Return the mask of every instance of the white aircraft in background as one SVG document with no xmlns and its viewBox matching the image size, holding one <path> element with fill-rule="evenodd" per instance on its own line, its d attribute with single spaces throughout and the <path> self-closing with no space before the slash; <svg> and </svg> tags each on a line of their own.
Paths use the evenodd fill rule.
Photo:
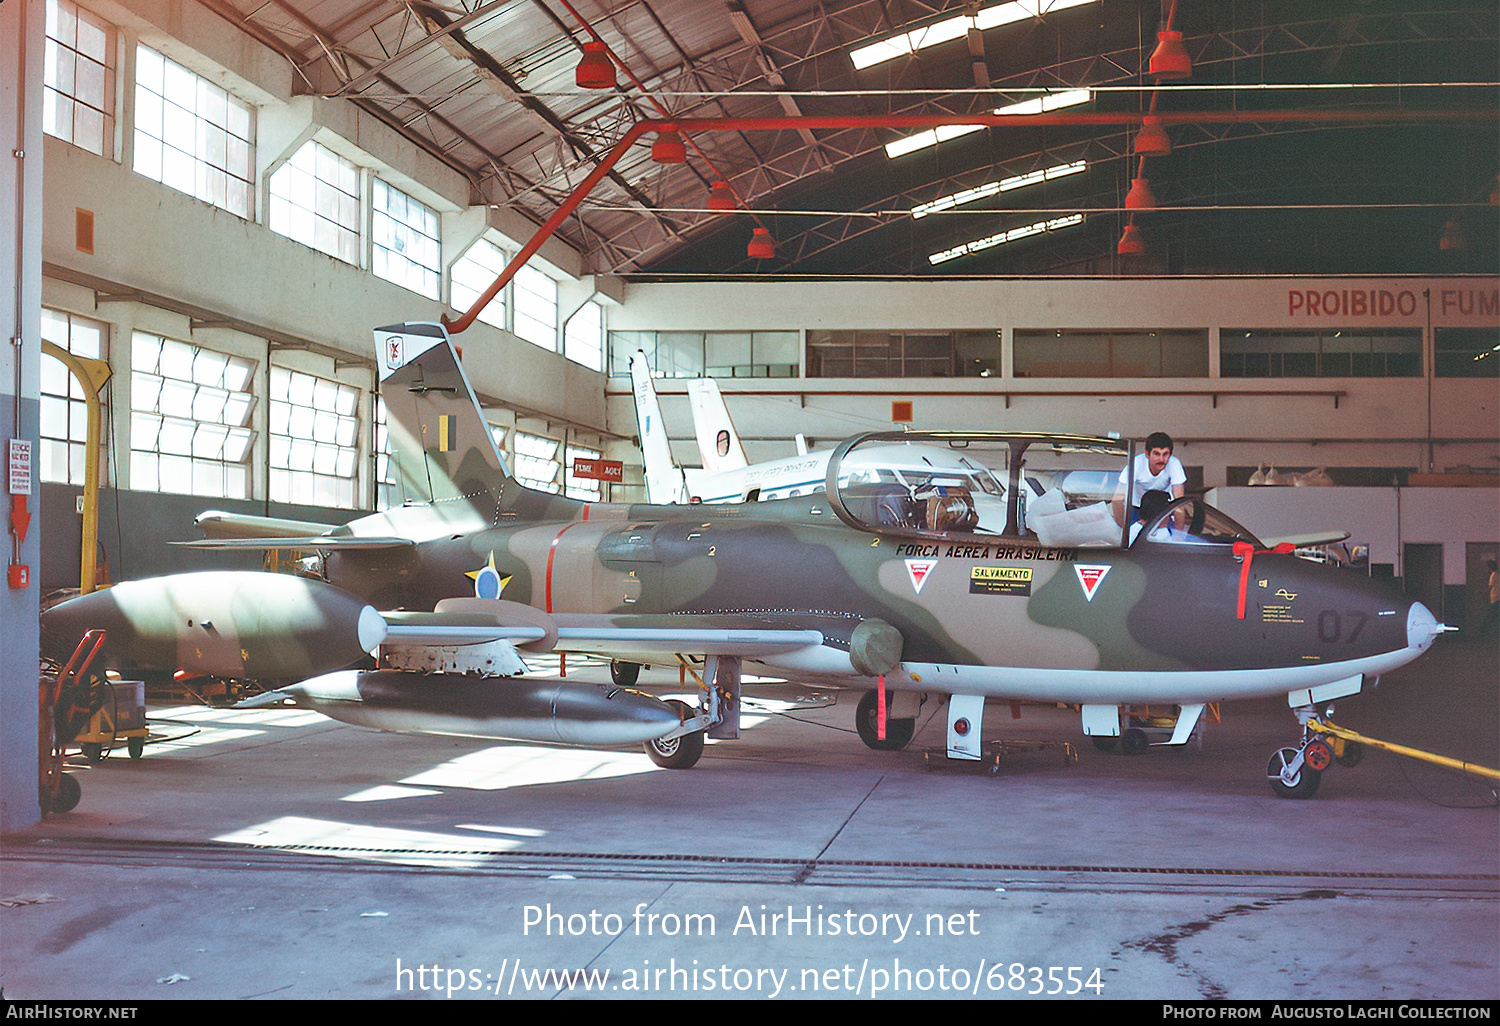
<svg viewBox="0 0 1500 1026">
<path fill-rule="evenodd" d="M 752 502 L 825 492 L 831 450 L 807 453 L 805 439 L 798 435 L 799 456 L 750 464 L 716 384 L 710 379 L 693 379 L 689 384 L 689 396 L 703 469 L 680 468 L 673 459 L 646 355 L 638 351 L 630 362 L 649 499 L 653 503 L 692 502 Z M 999 534 L 1006 526 L 1005 486 L 987 466 L 967 456 L 936 446 L 897 442 L 858 450 L 841 464 L 843 483 L 890 487 L 891 501 L 880 508 L 890 525 L 907 524 L 914 515 L 944 528 Z"/>
</svg>

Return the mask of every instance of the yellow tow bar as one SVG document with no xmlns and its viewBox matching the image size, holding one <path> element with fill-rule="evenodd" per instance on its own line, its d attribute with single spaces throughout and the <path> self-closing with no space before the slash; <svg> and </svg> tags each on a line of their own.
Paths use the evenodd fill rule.
<svg viewBox="0 0 1500 1026">
<path fill-rule="evenodd" d="M 1500 770 L 1495 769 L 1367 737 L 1347 728 L 1340 727 L 1329 722 L 1312 719 L 1307 724 L 1309 729 L 1348 741 L 1355 742 L 1409 757 L 1492 779 L 1500 779 Z"/>
</svg>

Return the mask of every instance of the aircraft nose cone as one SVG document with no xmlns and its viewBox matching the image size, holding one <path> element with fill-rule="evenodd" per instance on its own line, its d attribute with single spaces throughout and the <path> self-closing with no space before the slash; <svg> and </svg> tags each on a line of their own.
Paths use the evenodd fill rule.
<svg viewBox="0 0 1500 1026">
<path fill-rule="evenodd" d="M 1414 602 L 1409 609 L 1407 624 L 1408 647 L 1420 651 L 1425 651 L 1432 643 L 1435 637 L 1443 631 L 1443 627 L 1422 603 Z"/>
</svg>

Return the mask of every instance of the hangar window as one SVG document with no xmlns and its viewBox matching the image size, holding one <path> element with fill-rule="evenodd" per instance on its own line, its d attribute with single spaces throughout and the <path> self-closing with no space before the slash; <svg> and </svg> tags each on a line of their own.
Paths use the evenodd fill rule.
<svg viewBox="0 0 1500 1026">
<path fill-rule="evenodd" d="M 557 351 L 557 282 L 542 272 L 527 265 L 519 269 L 512 280 L 514 309 L 514 333 L 521 338 L 549 351 Z"/>
<path fill-rule="evenodd" d="M 87 410 L 84 389 L 60 360 L 44 354 L 41 361 L 39 474 L 42 481 L 82 485 L 85 480 L 85 448 L 87 437 Z M 77 356 L 106 360 L 108 328 L 104 323 L 44 308 L 41 315 L 41 338 Z"/>
<path fill-rule="evenodd" d="M 360 258 L 360 172 L 357 166 L 316 141 L 310 140 L 301 146 L 291 158 L 270 176 L 269 227 L 275 232 L 316 250 L 357 266 Z"/>
<path fill-rule="evenodd" d="M 1420 377 L 1422 373 L 1422 334 L 1420 329 L 1354 329 L 1288 330 L 1234 329 L 1221 329 L 1221 376 L 1228 378 L 1281 377 Z"/>
<path fill-rule="evenodd" d="M 797 377 L 799 372 L 800 331 L 696 332 L 611 331 L 609 335 L 611 375 L 630 376 L 629 360 L 637 349 L 645 351 L 654 376 L 672 378 L 717 377 Z"/>
<path fill-rule="evenodd" d="M 110 24 L 67 0 L 49 0 L 47 7 L 43 107 L 43 126 L 46 133 L 105 157 L 113 156 L 115 87 L 114 30 Z"/>
<path fill-rule="evenodd" d="M 999 372 L 999 339 L 996 331 L 886 330 L 839 330 L 835 331 L 808 331 L 807 336 L 808 377 L 876 378 L 881 377 L 919 378 L 993 375 Z"/>
<path fill-rule="evenodd" d="M 137 173 L 247 219 L 252 217 L 255 174 L 254 145 L 255 118 L 253 108 L 214 83 L 142 44 L 137 47 L 135 104 L 134 169 Z"/>
<path fill-rule="evenodd" d="M 1500 330 L 1493 326 L 1480 328 L 1434 328 L 1435 377 L 1500 377 Z"/>
<path fill-rule="evenodd" d="M 566 449 L 566 470 L 564 488 L 565 495 L 572 498 L 596 502 L 602 499 L 602 482 L 596 479 L 576 477 L 573 470 L 576 459 L 597 460 L 602 457 L 602 451 L 569 445 Z"/>
<path fill-rule="evenodd" d="M 383 398 L 376 395 L 374 399 L 373 430 L 374 471 L 376 510 L 386 510 L 402 505 L 390 444 L 387 413 Z"/>
<path fill-rule="evenodd" d="M 356 504 L 359 388 L 282 367 L 270 368 L 269 443 L 269 496 L 272 501 L 352 509 Z"/>
<path fill-rule="evenodd" d="M 513 473 L 521 484 L 527 487 L 556 494 L 560 489 L 558 484 L 561 467 L 558 457 L 560 443 L 554 439 L 518 431 L 514 431 Z"/>
<path fill-rule="evenodd" d="M 436 211 L 377 177 L 373 188 L 372 243 L 372 270 L 379 277 L 431 299 L 438 300 L 441 263 L 438 216 Z"/>
<path fill-rule="evenodd" d="M 1062 329 L 1036 330 L 1018 329 L 1014 333 L 1014 372 L 1016 377 L 1057 378 L 1129 378 L 1206 377 L 1208 373 L 1208 329 L 1173 330 L 1097 331 Z"/>
<path fill-rule="evenodd" d="M 138 331 L 132 334 L 131 367 L 130 487 L 136 490 L 235 498 L 250 497 L 250 452 L 253 434 L 249 424 L 255 401 L 250 386 L 254 365 L 249 359 L 228 356 L 185 343 Z"/>
<path fill-rule="evenodd" d="M 451 268 L 451 304 L 456 310 L 467 311 L 479 297 L 503 272 L 509 256 L 503 249 L 482 238 L 474 243 Z M 507 330 L 507 290 L 503 289 L 477 315 L 478 320 L 503 330 Z"/>
<path fill-rule="evenodd" d="M 603 308 L 592 300 L 585 303 L 567 322 L 564 332 L 564 353 L 568 359 L 594 370 L 603 370 Z"/>
</svg>

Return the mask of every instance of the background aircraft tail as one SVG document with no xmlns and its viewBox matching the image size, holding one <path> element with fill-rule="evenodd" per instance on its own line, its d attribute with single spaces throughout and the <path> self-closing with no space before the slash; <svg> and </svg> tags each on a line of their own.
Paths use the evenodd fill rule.
<svg viewBox="0 0 1500 1026">
<path fill-rule="evenodd" d="M 742 444 L 733 424 L 722 396 L 713 378 L 693 379 L 687 384 L 696 435 L 704 470 L 714 472 L 744 468 L 750 464 Z"/>
<path fill-rule="evenodd" d="M 387 420 L 390 477 L 394 479 L 396 504 L 429 504 L 436 509 L 461 504 L 473 509 L 489 521 L 503 510 L 526 516 L 567 516 L 576 502 L 528 490 L 518 484 L 503 460 L 477 398 L 445 329 L 440 324 L 408 323 L 377 328 L 374 332 Z"/>
<path fill-rule="evenodd" d="M 649 501 L 654 504 L 686 503 L 689 497 L 683 471 L 673 459 L 649 365 L 644 352 L 638 350 L 630 359 L 639 437 L 644 459 L 644 467 Z"/>
</svg>

